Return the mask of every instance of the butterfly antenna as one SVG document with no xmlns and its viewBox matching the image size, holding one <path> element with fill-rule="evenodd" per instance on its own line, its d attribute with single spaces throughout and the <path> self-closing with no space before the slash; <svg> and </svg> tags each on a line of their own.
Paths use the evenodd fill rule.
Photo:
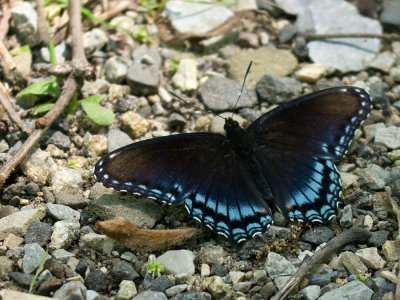
<svg viewBox="0 0 400 300">
<path fill-rule="evenodd" d="M 195 108 L 207 113 L 207 112 L 211 112 L 212 111 L 207 111 L 190 103 L 186 100 L 182 98 L 170 90 L 168 90 L 169 93 L 179 100 Z M 223 119 L 225 120 L 225 118 L 219 115 L 216 115 Z"/>
<path fill-rule="evenodd" d="M 242 86 L 236 102 L 234 108 L 235 109 L 238 103 L 243 91 L 245 85 L 246 79 L 250 71 L 250 69 L 252 65 L 252 61 L 251 60 L 248 66 L 247 70 L 245 74 Z M 233 111 L 232 113 L 232 118 L 233 116 Z"/>
</svg>

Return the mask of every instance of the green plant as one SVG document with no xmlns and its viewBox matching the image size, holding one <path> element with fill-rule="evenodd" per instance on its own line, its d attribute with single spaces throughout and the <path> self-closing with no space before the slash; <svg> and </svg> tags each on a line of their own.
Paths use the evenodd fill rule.
<svg viewBox="0 0 400 300">
<path fill-rule="evenodd" d="M 368 278 L 365 276 L 358 274 L 354 276 L 357 277 L 355 278 L 365 284 L 368 282 Z"/>
<path fill-rule="evenodd" d="M 10 53 L 12 56 L 16 56 L 23 53 L 27 52 L 31 52 L 31 50 L 29 46 L 30 45 L 24 45 L 19 48 L 11 50 Z"/>
<path fill-rule="evenodd" d="M 71 169 L 76 169 L 77 167 L 77 160 L 73 159 L 71 160 L 69 160 L 67 164 L 67 167 Z"/>
<path fill-rule="evenodd" d="M 151 43 L 153 43 L 153 41 L 150 36 L 147 30 L 145 25 L 139 25 L 137 28 L 137 30 L 134 35 L 134 39 L 138 40 L 139 41 L 143 41 Z"/>
<path fill-rule="evenodd" d="M 36 282 L 36 280 L 39 275 L 42 271 L 44 267 L 44 265 L 47 259 L 48 253 L 48 248 L 47 248 L 44 256 L 39 266 L 39 267 L 36 272 L 34 277 L 31 282 L 30 285 L 28 293 L 32 293 L 33 291 L 34 286 Z"/>
<path fill-rule="evenodd" d="M 164 266 L 163 266 L 155 260 L 154 254 L 149 257 L 149 260 L 147 268 L 147 272 L 151 274 L 153 278 L 159 277 L 164 271 Z"/>
</svg>

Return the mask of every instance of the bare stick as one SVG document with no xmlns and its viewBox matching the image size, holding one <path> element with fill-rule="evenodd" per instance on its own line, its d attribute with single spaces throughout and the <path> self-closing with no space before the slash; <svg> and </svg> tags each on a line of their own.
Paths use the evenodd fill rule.
<svg viewBox="0 0 400 300">
<path fill-rule="evenodd" d="M 40 40 L 44 45 L 48 45 L 49 37 L 48 29 L 48 25 L 46 20 L 45 11 L 43 5 L 42 0 L 36 0 L 36 7 L 38 14 L 37 22 L 40 38 Z"/>
<path fill-rule="evenodd" d="M 6 36 L 8 32 L 9 26 L 9 20 L 11 16 L 11 11 L 10 4 L 9 2 L 5 0 L 0 2 L 3 12 L 3 17 L 0 22 L 0 41 L 3 41 Z"/>
<path fill-rule="evenodd" d="M 306 36 L 306 39 L 310 41 L 313 40 L 322 40 L 336 38 L 375 38 L 384 39 L 392 41 L 400 40 L 400 35 L 398 34 L 378 34 L 358 33 L 340 33 L 336 34 L 311 34 Z"/>
<path fill-rule="evenodd" d="M 12 121 L 24 132 L 30 135 L 31 131 L 20 118 L 18 114 L 14 109 L 13 105 L 12 104 L 12 100 L 9 94 L 3 84 L 0 81 L 0 102 L 9 116 Z"/>
<path fill-rule="evenodd" d="M 81 80 L 75 78 L 73 72 L 71 73 L 65 82 L 60 96 L 54 106 L 43 118 L 39 118 L 36 122 L 38 128 L 33 131 L 32 133 L 13 157 L 0 169 L 0 189 L 2 189 L 7 178 L 26 156 L 38 141 L 39 139 L 56 119 L 61 114 L 79 86 L 77 80 Z M 70 31 L 72 36 L 73 46 L 73 59 L 72 64 L 77 68 L 83 68 L 87 66 L 86 58 L 84 54 L 82 38 L 80 12 L 80 0 L 70 0 L 71 6 L 70 15 L 71 13 Z"/>
<path fill-rule="evenodd" d="M 328 242 L 324 247 L 319 250 L 312 256 L 304 260 L 297 271 L 291 277 L 284 287 L 274 296 L 273 300 L 280 300 L 285 298 L 290 292 L 300 281 L 309 271 L 314 265 L 318 263 L 323 259 L 330 253 L 334 251 L 339 249 L 345 245 L 349 243 L 361 243 L 366 241 L 370 236 L 370 232 L 366 229 L 359 227 L 354 227 L 350 229 L 343 232 Z"/>
</svg>

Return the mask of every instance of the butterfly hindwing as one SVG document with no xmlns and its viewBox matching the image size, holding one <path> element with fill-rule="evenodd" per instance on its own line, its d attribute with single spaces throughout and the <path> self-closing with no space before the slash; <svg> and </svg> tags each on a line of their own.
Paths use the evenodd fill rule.
<svg viewBox="0 0 400 300">
<path fill-rule="evenodd" d="M 245 162 L 239 160 L 232 154 L 227 154 L 217 158 L 208 167 L 208 176 L 203 178 L 195 192 L 185 201 L 186 208 L 193 217 L 200 221 L 213 230 L 236 242 L 248 239 L 259 233 L 263 233 L 272 222 L 271 212 L 269 207 L 264 200 L 262 195 L 256 187 L 248 166 Z"/>
<path fill-rule="evenodd" d="M 355 131 L 370 112 L 371 108 L 371 101 L 369 96 L 363 89 L 352 87 L 340 87 L 327 89 L 315 92 L 298 98 L 283 104 L 276 108 L 268 112 L 252 123 L 247 130 L 256 140 L 259 145 L 264 145 L 279 150 L 285 151 L 302 152 L 317 157 L 336 160 L 342 159 L 353 136 Z"/>
<path fill-rule="evenodd" d="M 333 216 L 337 214 L 337 206 L 340 199 L 341 190 L 340 177 L 332 161 L 294 153 L 289 154 L 284 152 L 272 150 L 268 151 L 268 156 L 265 155 L 267 150 L 258 152 L 257 156 L 263 167 L 264 175 L 268 182 L 274 196 L 274 202 L 284 216 L 293 220 L 309 222 L 313 221 L 326 222 Z"/>
</svg>

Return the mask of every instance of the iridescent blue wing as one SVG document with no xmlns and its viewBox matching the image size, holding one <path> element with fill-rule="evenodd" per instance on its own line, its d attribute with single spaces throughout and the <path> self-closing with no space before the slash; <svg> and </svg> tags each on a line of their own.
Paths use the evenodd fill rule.
<svg viewBox="0 0 400 300">
<path fill-rule="evenodd" d="M 350 87 L 342 87 L 319 91 L 286 103 L 265 114 L 251 124 L 247 130 L 255 139 L 260 148 L 255 155 L 263 167 L 263 175 L 267 180 L 272 192 L 274 204 L 289 218 L 306 221 L 325 221 L 336 214 L 341 190 L 339 175 L 332 161 L 342 159 L 353 136 L 355 131 L 371 110 L 371 101 L 367 93 L 362 89 Z"/>
<path fill-rule="evenodd" d="M 232 151 L 224 136 L 210 133 L 190 133 L 152 139 L 132 144 L 116 150 L 104 156 L 96 163 L 94 172 L 96 179 L 108 187 L 157 199 L 170 204 L 176 204 L 184 202 L 190 214 L 216 232 L 225 236 L 237 242 L 251 237 L 265 230 L 271 222 L 271 211 L 253 182 L 247 164 L 238 160 L 232 155 Z"/>
<path fill-rule="evenodd" d="M 265 144 L 278 150 L 298 152 L 302 152 L 320 158 L 338 160 L 343 158 L 356 129 L 360 126 L 361 122 L 367 117 L 371 109 L 371 101 L 369 96 L 363 89 L 352 87 L 340 87 L 318 91 L 298 98 L 289 102 L 285 103 L 263 115 L 251 124 L 247 130 L 257 141 L 261 145 Z"/>
</svg>

